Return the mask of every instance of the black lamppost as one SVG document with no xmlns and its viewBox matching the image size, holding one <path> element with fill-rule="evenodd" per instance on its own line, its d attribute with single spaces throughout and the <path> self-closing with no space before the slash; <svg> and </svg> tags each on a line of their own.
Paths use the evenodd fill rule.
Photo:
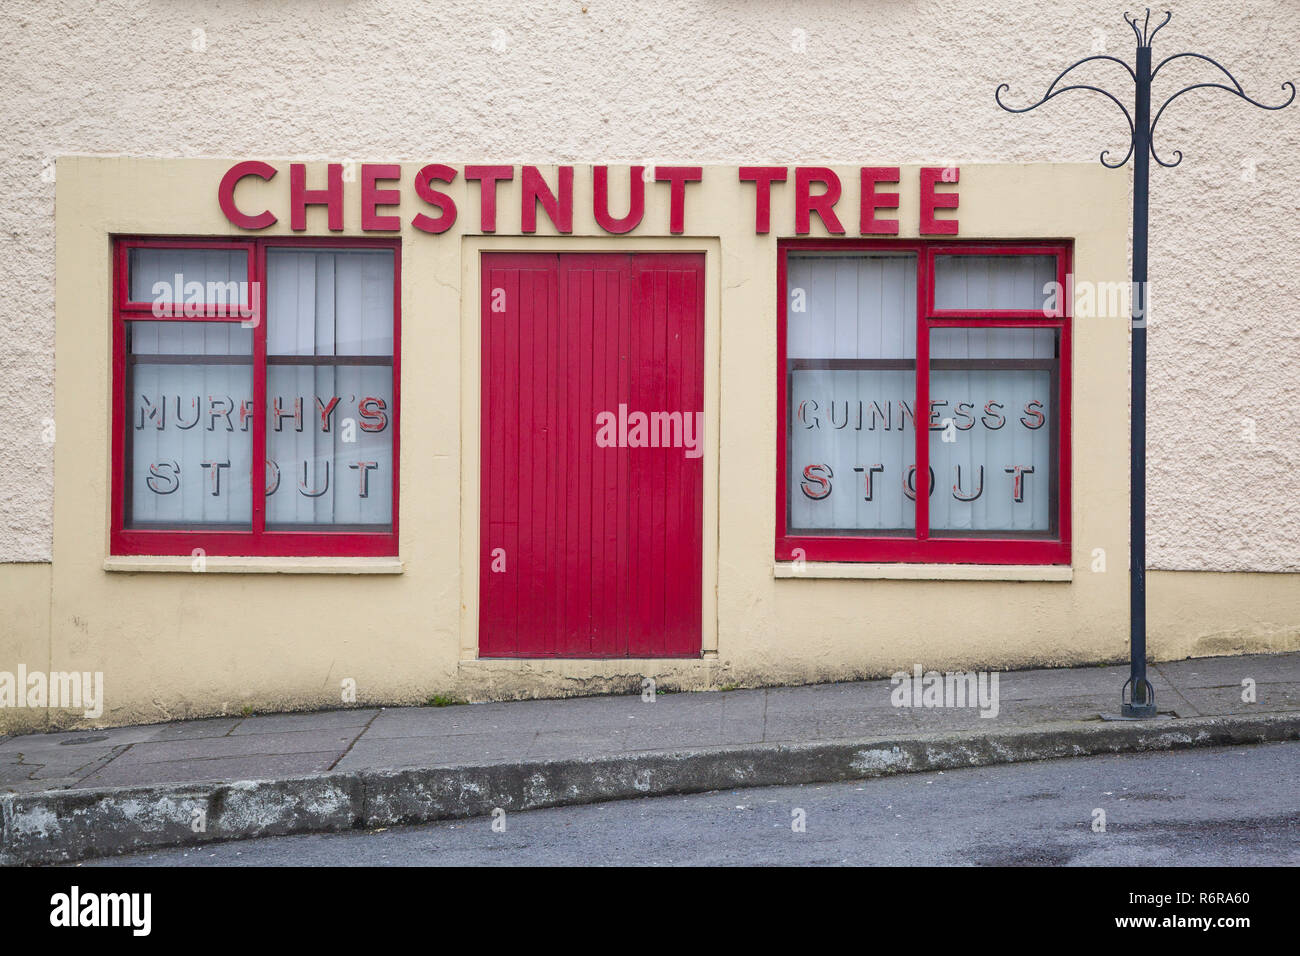
<svg viewBox="0 0 1300 956">
<path fill-rule="evenodd" d="M 1132 718 L 1156 717 L 1155 692 L 1146 675 L 1145 524 L 1146 502 L 1146 357 L 1149 166 L 1150 157 L 1163 167 L 1178 166 L 1184 154 L 1175 149 L 1173 161 L 1166 161 L 1157 154 L 1153 139 L 1159 119 L 1174 100 L 1195 89 L 1222 89 L 1260 108 L 1277 111 L 1289 105 L 1297 96 L 1294 82 L 1282 83 L 1283 89 L 1291 88 L 1288 100 L 1274 107 L 1252 100 L 1228 70 L 1211 58 L 1198 53 L 1181 53 L 1168 57 L 1152 68 L 1152 39 L 1172 18 L 1168 11 L 1159 26 L 1149 30 L 1151 16 L 1149 8 L 1143 21 L 1124 15 L 1137 37 L 1136 69 L 1117 57 L 1097 54 L 1078 61 L 1059 74 L 1039 101 L 1020 110 L 1004 104 L 1000 97 L 1009 84 L 1000 84 L 994 95 L 999 106 L 1012 113 L 1026 113 L 1061 94 L 1075 89 L 1102 94 L 1120 107 L 1130 126 L 1130 150 L 1117 162 L 1108 162 L 1108 150 L 1103 150 L 1099 160 L 1109 168 L 1121 168 L 1134 157 L 1132 274 L 1130 540 L 1130 624 L 1131 666 L 1130 677 L 1121 690 L 1122 716 Z M 1171 95 L 1151 117 L 1151 84 L 1164 64 L 1182 58 L 1200 59 L 1218 69 L 1231 85 L 1220 82 L 1195 83 Z M 1057 87 L 1069 72 L 1082 64 L 1095 61 L 1109 61 L 1123 66 L 1135 83 L 1134 111 L 1131 116 L 1121 100 L 1100 87 L 1073 83 Z"/>
</svg>

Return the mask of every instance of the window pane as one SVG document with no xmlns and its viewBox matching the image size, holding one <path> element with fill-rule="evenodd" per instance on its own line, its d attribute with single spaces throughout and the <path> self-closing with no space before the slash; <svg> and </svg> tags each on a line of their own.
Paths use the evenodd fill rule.
<svg viewBox="0 0 1300 956">
<path fill-rule="evenodd" d="M 370 365 L 273 365 L 268 368 L 268 402 L 267 527 L 282 529 L 295 526 L 364 526 L 370 532 L 391 525 L 393 468 L 392 451 L 394 398 L 391 367 Z"/>
<path fill-rule="evenodd" d="M 959 310 L 1042 310 L 1049 295 L 1048 284 L 1056 282 L 1056 257 L 1048 255 L 940 255 L 935 257 L 935 308 Z"/>
<path fill-rule="evenodd" d="M 227 322 L 167 321 L 132 321 L 126 323 L 129 339 L 129 350 L 132 355 L 144 355 L 229 356 L 238 355 L 251 357 L 253 350 L 253 330 L 239 323 Z"/>
<path fill-rule="evenodd" d="M 267 251 L 267 298 L 268 352 L 272 355 L 312 356 L 349 355 L 379 356 L 393 354 L 394 259 L 392 250 L 314 250 L 274 248 Z"/>
<path fill-rule="evenodd" d="M 974 368 L 967 370 L 934 370 L 930 378 L 931 411 L 930 458 L 936 481 L 929 510 L 931 532 L 954 531 L 985 532 L 992 531 L 1053 532 L 1056 407 L 1053 369 L 1006 369 Z"/>
<path fill-rule="evenodd" d="M 135 322 L 127 324 L 129 337 L 126 438 L 126 525 L 130 527 L 250 529 L 253 392 L 250 333 L 229 323 Z M 158 357 L 192 356 L 185 362 L 159 361 Z M 235 362 L 213 360 L 241 355 Z"/>
<path fill-rule="evenodd" d="M 1056 357 L 1056 330 L 1051 328 L 944 328 L 932 328 L 930 333 L 931 359 L 1051 359 Z"/>
<path fill-rule="evenodd" d="M 130 248 L 128 259 L 128 300 L 135 302 L 151 302 L 159 304 L 181 304 L 185 303 L 230 306 L 235 307 L 251 302 L 247 281 L 248 253 L 243 249 L 187 248 Z"/>
<path fill-rule="evenodd" d="M 909 255 L 790 255 L 787 260 L 787 355 L 792 358 L 915 358 L 916 325 L 916 259 Z"/>
<path fill-rule="evenodd" d="M 899 370 L 816 370 L 791 371 L 789 439 L 789 531 L 816 530 L 821 533 L 860 531 L 899 532 L 915 529 L 915 503 L 905 490 L 904 479 L 911 478 L 910 490 L 914 492 L 915 422 L 915 372 Z"/>
</svg>

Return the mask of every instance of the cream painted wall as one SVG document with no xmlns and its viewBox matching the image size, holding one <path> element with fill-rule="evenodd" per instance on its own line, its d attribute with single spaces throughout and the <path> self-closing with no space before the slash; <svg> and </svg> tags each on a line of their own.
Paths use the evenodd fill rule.
<svg viewBox="0 0 1300 956">
<path fill-rule="evenodd" d="M 342 679 L 354 679 L 361 703 L 412 703 L 443 692 L 477 699 L 629 690 L 646 675 L 683 689 L 850 678 L 884 674 L 918 661 L 934 667 L 1010 667 L 1118 660 L 1127 648 L 1126 455 L 1114 453 L 1126 416 L 1126 319 L 1075 321 L 1073 562 L 1065 581 L 1009 568 L 1005 580 L 964 580 L 961 572 L 931 567 L 928 581 L 779 578 L 772 557 L 776 398 L 768 372 L 775 364 L 776 242 L 793 231 L 792 190 L 775 188 L 771 235 L 753 233 L 753 187 L 739 183 L 733 166 L 709 166 L 689 194 L 687 236 L 667 237 L 667 185 L 649 185 L 644 224 L 628 237 L 612 238 L 598 229 L 590 212 L 591 167 L 576 169 L 574 236 L 560 237 L 543 217 L 537 238 L 519 238 L 519 181 L 499 186 L 497 237 L 477 234 L 478 189 L 461 180 L 447 188 L 461 212 L 454 230 L 436 237 L 403 226 L 403 364 L 400 564 L 210 561 L 207 573 L 191 573 L 189 561 L 108 561 L 110 339 L 109 236 L 115 233 L 235 234 L 214 203 L 215 186 L 230 160 L 61 159 L 56 272 L 81 279 L 57 284 L 56 498 L 53 565 L 0 565 L 2 658 L 53 669 L 104 671 L 106 725 L 231 712 L 338 706 Z M 509 661 L 477 660 L 478 255 L 482 249 L 697 249 L 706 254 L 706 480 L 704 657 L 693 661 Z M 961 238 L 1072 237 L 1079 281 L 1101 281 L 1124 268 L 1125 182 L 1093 163 L 961 166 Z M 1157 574 L 1152 579 L 1152 651 L 1156 657 L 1300 648 L 1300 591 L 1289 574 Z M 282 220 L 262 235 L 288 235 L 287 162 L 263 155 L 281 170 L 273 182 L 245 181 L 238 194 L 243 209 L 271 208 Z M 0 710 L 0 731 L 76 723 L 67 711 Z M 916 167 L 903 167 L 901 234 L 915 236 L 918 204 Z M 859 198 L 854 167 L 837 168 L 845 190 L 838 209 L 850 224 Z M 345 186 L 346 233 L 359 234 L 358 183 Z M 417 163 L 403 169 L 402 221 L 423 207 L 408 188 Z M 624 194 L 628 170 L 612 171 L 612 195 Z M 324 232 L 320 210 L 309 215 L 309 232 Z M 311 165 L 308 183 L 323 181 L 322 166 Z M 1106 552 L 1106 570 L 1094 570 L 1097 548 Z"/>
<path fill-rule="evenodd" d="M 606 236 L 591 216 L 591 167 L 576 169 L 574 236 L 559 237 L 544 219 L 538 238 L 519 238 L 519 182 L 498 188 L 498 237 L 478 236 L 478 189 L 461 179 L 447 189 L 461 211 L 454 229 L 437 237 L 403 226 L 403 359 L 400 570 L 377 574 L 367 561 L 326 574 L 295 560 L 262 562 L 266 574 L 214 560 L 203 574 L 181 557 L 170 572 L 107 560 L 111 353 L 108 278 L 111 234 L 234 234 L 214 202 L 215 187 L 230 161 L 80 158 L 59 161 L 58 274 L 85 277 L 58 285 L 55 551 L 45 638 L 37 609 L 19 613 L 20 659 L 49 660 L 51 669 L 103 670 L 108 704 L 103 721 L 117 723 L 256 709 L 337 705 L 341 680 L 355 679 L 361 701 L 415 702 L 438 690 L 478 697 L 587 692 L 636 685 L 644 673 L 683 687 L 843 678 L 891 671 L 906 664 L 1078 662 L 1117 658 L 1124 652 L 1127 580 L 1122 571 L 1127 526 L 1122 508 L 1128 458 L 1110 451 L 1125 414 L 1126 319 L 1075 323 L 1073 580 L 992 580 L 779 580 L 773 562 L 776 400 L 769 371 L 775 366 L 776 240 L 793 232 L 792 190 L 776 187 L 771 235 L 753 232 L 753 187 L 739 183 L 735 167 L 710 166 L 688 197 L 688 236 L 667 237 L 667 185 L 651 185 L 644 224 L 628 237 Z M 478 259 L 481 249 L 698 249 L 706 254 L 706 436 L 704 658 L 695 661 L 539 662 L 478 660 Z M 1081 281 L 1097 281 L 1123 268 L 1123 181 L 1092 164 L 962 167 L 959 216 L 963 238 L 1066 237 L 1075 240 L 1075 271 Z M 238 200 L 248 210 L 270 207 L 281 221 L 261 235 L 288 235 L 286 163 L 272 182 L 244 182 Z M 917 235 L 918 172 L 905 166 L 900 187 L 902 235 Z M 841 166 L 841 214 L 851 223 L 858 201 L 856 169 Z M 359 234 L 358 183 L 345 186 L 345 232 Z M 417 165 L 404 166 L 403 223 L 422 207 L 408 187 Z M 1089 570 L 1096 547 L 1111 556 L 1105 573 Z M 625 194 L 628 169 L 611 174 L 613 195 Z M 323 232 L 320 211 L 309 215 L 309 232 Z M 323 181 L 323 168 L 311 165 L 308 183 Z"/>
<path fill-rule="evenodd" d="M 48 561 L 52 546 L 53 456 L 48 425 L 53 400 L 54 158 L 72 153 L 178 156 L 282 155 L 442 160 L 470 156 L 502 161 L 860 162 L 1089 161 L 1118 142 L 1124 120 L 1103 99 L 1082 93 L 1020 118 L 1001 113 L 991 100 L 997 82 L 1009 81 L 1015 102 L 1028 102 L 1061 67 L 1100 48 L 1130 58 L 1133 40 L 1116 4 L 1099 0 L 1062 0 L 1049 6 L 945 0 L 810 3 L 574 0 L 496 4 L 402 0 L 333 3 L 112 0 L 7 0 L 0 12 L 0 117 L 6 134 L 0 148 L 0 380 L 0 561 Z M 1181 99 L 1161 124 L 1165 149 L 1185 149 L 1186 163 L 1154 174 L 1152 259 L 1150 563 L 1155 568 L 1300 571 L 1300 497 L 1292 492 L 1300 454 L 1295 368 L 1300 367 L 1300 243 L 1296 243 L 1300 188 L 1300 108 L 1264 114 L 1220 92 L 1202 91 Z M 1280 82 L 1300 75 L 1300 4 L 1270 0 L 1184 0 L 1157 41 L 1157 55 L 1193 48 L 1222 59 L 1258 98 L 1277 102 Z"/>
</svg>

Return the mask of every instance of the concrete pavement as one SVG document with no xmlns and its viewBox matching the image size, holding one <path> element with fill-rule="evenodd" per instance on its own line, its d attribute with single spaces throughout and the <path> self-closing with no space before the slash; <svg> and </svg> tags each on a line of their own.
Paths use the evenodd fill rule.
<svg viewBox="0 0 1300 956">
<path fill-rule="evenodd" d="M 596 866 L 769 865 L 1245 867 L 1300 865 L 1300 741 L 1264 745 L 1090 757 L 922 773 L 865 781 L 735 790 L 630 800 L 389 829 L 289 836 L 136 853 L 94 862 L 106 866 Z M 1242 910 L 1227 906 L 1212 915 Z"/>
<path fill-rule="evenodd" d="M 372 708 L 199 720 L 158 725 L 19 736 L 0 741 L 0 862 L 64 861 L 146 848 L 291 833 L 414 823 L 490 812 L 495 806 L 518 809 L 743 786 L 805 783 L 1093 753 L 1111 753 L 1300 738 L 1300 653 L 1197 659 L 1153 665 L 1150 673 L 1164 721 L 1102 723 L 1097 714 L 1116 711 L 1125 667 L 1097 667 L 1000 673 L 995 717 L 982 717 L 976 707 L 895 707 L 890 680 L 655 696 L 649 703 L 639 695 L 416 708 Z M 1247 684 L 1254 686 L 1256 701 L 1242 700 Z"/>
</svg>

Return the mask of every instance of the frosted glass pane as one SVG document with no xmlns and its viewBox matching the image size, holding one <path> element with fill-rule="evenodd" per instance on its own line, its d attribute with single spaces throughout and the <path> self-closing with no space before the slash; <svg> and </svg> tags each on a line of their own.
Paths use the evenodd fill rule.
<svg viewBox="0 0 1300 956">
<path fill-rule="evenodd" d="M 961 310 L 1042 310 L 1050 294 L 1049 284 L 1056 282 L 1056 257 L 1048 255 L 940 255 L 935 258 L 935 308 Z"/>
<path fill-rule="evenodd" d="M 930 457 L 936 484 L 929 502 L 931 530 L 1008 531 L 1047 531 L 1051 529 L 1052 444 L 1055 410 L 1052 404 L 1051 371 L 1045 370 L 978 369 L 966 371 L 932 371 L 931 378 Z"/>
<path fill-rule="evenodd" d="M 931 359 L 1052 359 L 1056 357 L 1056 330 L 1049 328 L 945 328 L 933 328 L 930 333 Z"/>
<path fill-rule="evenodd" d="M 916 262 L 913 256 L 885 255 L 791 255 L 787 261 L 787 355 L 792 358 L 914 358 L 916 329 Z"/>
<path fill-rule="evenodd" d="M 193 528 L 231 524 L 245 529 L 251 527 L 252 370 L 250 365 L 152 364 L 133 365 L 127 408 L 127 480 L 129 484 L 127 526 Z"/>
<path fill-rule="evenodd" d="M 911 491 L 915 489 L 914 461 L 915 435 L 914 413 L 916 381 L 914 371 L 876 370 L 792 370 L 789 430 L 789 526 L 791 531 L 818 529 L 828 531 L 915 529 L 915 500 L 906 493 L 905 480 L 912 478 Z"/>
<path fill-rule="evenodd" d="M 248 253 L 240 249 L 195 248 L 191 249 L 131 248 L 128 257 L 128 299 L 134 302 L 153 302 L 171 304 L 190 302 L 214 304 L 239 305 L 250 302 L 247 271 Z"/>
<path fill-rule="evenodd" d="M 267 251 L 267 318 L 269 355 L 350 355 L 378 356 L 393 354 L 394 259 L 392 250 L 320 250 L 272 249 Z"/>
<path fill-rule="evenodd" d="M 139 355 L 229 356 L 234 355 L 251 356 L 253 349 L 253 330 L 236 322 L 198 322 L 197 321 L 134 321 L 127 323 L 130 354 Z"/>
<path fill-rule="evenodd" d="M 278 366 L 268 368 L 268 469 L 267 526 L 312 525 L 344 525 L 391 526 L 393 463 L 392 455 L 393 419 L 392 369 L 386 366 Z"/>
</svg>

